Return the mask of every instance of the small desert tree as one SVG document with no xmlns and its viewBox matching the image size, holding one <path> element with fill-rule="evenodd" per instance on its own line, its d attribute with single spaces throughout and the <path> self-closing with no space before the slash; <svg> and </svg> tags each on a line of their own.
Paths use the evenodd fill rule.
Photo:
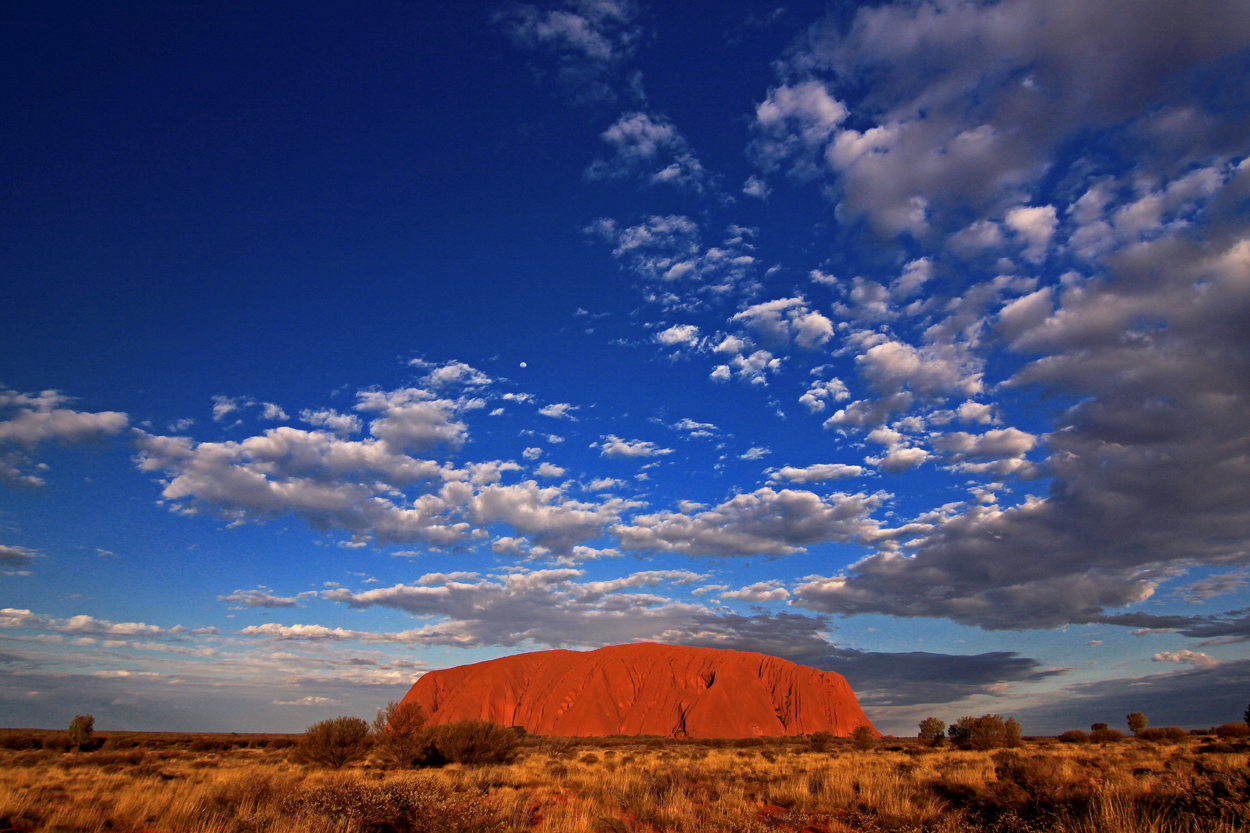
<svg viewBox="0 0 1250 833">
<path fill-rule="evenodd" d="M 1148 720 L 1144 714 L 1140 712 L 1134 712 L 1127 715 L 1127 725 L 1134 734 L 1139 734 L 1148 726 Z"/>
<path fill-rule="evenodd" d="M 448 761 L 465 765 L 479 765 L 512 762 L 516 757 L 521 741 L 517 734 L 510 728 L 485 720 L 467 719 L 441 725 L 434 734 L 434 744 L 438 752 Z"/>
<path fill-rule="evenodd" d="M 81 714 L 75 716 L 71 721 L 68 728 L 68 741 L 74 746 L 76 751 L 81 751 L 84 746 L 90 744 L 94 728 L 94 717 L 89 714 Z"/>
<path fill-rule="evenodd" d="M 821 753 L 827 752 L 834 742 L 836 737 L 832 732 L 826 731 L 817 731 L 809 735 L 809 741 L 814 752 Z"/>
<path fill-rule="evenodd" d="M 297 744 L 295 756 L 298 761 L 337 768 L 361 758 L 367 753 L 370 745 L 369 726 L 360 718 L 341 716 L 320 722 L 308 727 Z"/>
<path fill-rule="evenodd" d="M 412 702 L 400 703 L 390 701 L 385 708 L 379 709 L 372 725 L 372 731 L 375 747 L 386 761 L 396 766 L 407 767 L 426 763 L 434 754 L 433 731 L 426 727 L 427 715 L 420 705 Z"/>
<path fill-rule="evenodd" d="M 1091 731 L 1095 732 L 1108 730 L 1109 728 L 1108 724 L 1104 722 L 1099 722 L 1091 725 Z"/>
<path fill-rule="evenodd" d="M 1250 726 L 1250 705 L 1248 705 L 1243 715 L 1243 719 L 1246 724 Z"/>
<path fill-rule="evenodd" d="M 927 742 L 932 746 L 937 746 L 944 740 L 946 728 L 946 724 L 941 720 L 934 717 L 928 717 L 919 723 L 919 729 L 918 738 Z"/>
<path fill-rule="evenodd" d="M 851 731 L 850 736 L 851 742 L 856 749 L 863 751 L 870 749 L 876 745 L 877 739 L 877 734 L 871 725 L 864 723 L 860 723 Z"/>
<path fill-rule="evenodd" d="M 948 736 L 959 748 L 983 750 L 1002 747 L 1018 747 L 1021 743 L 1021 728 L 1018 722 L 1013 718 L 1004 719 L 998 715 L 988 714 L 981 717 L 962 717 L 948 729 Z"/>
</svg>

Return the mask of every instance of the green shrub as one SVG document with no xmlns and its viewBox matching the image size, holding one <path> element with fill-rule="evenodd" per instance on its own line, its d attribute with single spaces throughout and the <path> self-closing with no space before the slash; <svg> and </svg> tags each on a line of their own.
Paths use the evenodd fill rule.
<svg viewBox="0 0 1250 833">
<path fill-rule="evenodd" d="M 520 740 L 510 728 L 485 720 L 468 719 L 442 725 L 434 733 L 434 746 L 446 761 L 467 765 L 509 763 L 516 758 Z"/>
<path fill-rule="evenodd" d="M 1145 730 L 1148 725 L 1148 720 L 1144 714 L 1140 712 L 1132 712 L 1126 718 L 1128 727 L 1135 735 L 1139 735 Z"/>
<path fill-rule="evenodd" d="M 364 756 L 370 748 L 369 726 L 359 718 L 341 716 L 314 724 L 309 727 L 296 745 L 296 759 L 301 762 L 339 768 Z"/>
</svg>

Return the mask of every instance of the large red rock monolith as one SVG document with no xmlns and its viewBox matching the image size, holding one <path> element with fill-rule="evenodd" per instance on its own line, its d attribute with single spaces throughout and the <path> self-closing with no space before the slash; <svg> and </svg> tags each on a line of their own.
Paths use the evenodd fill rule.
<svg viewBox="0 0 1250 833">
<path fill-rule="evenodd" d="M 859 724 L 870 724 L 844 677 L 763 654 L 638 642 L 585 652 L 558 650 L 529 653 L 426 673 L 416 682 L 402 701 L 420 703 L 434 725 L 472 717 L 525 728 L 530 733 L 555 736 L 658 735 L 675 737 L 716 738 L 799 735 L 825 730 L 845 737 Z"/>
</svg>

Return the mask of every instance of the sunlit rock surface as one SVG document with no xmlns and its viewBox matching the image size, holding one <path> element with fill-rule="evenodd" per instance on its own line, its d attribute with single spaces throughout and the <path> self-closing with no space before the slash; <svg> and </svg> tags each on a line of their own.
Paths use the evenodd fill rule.
<svg viewBox="0 0 1250 833">
<path fill-rule="evenodd" d="M 420 703 L 435 724 L 473 717 L 518 726 L 534 734 L 563 736 L 650 735 L 702 738 L 802 735 L 823 730 L 846 736 L 859 724 L 870 724 L 844 677 L 759 653 L 645 643 L 607 647 L 589 652 L 559 650 L 530 653 L 426 673 L 410 690 L 403 701 Z"/>
</svg>

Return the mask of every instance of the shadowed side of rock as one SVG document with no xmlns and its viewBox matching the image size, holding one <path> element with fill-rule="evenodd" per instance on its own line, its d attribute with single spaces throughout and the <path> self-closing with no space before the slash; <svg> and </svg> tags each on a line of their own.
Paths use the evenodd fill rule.
<svg viewBox="0 0 1250 833">
<path fill-rule="evenodd" d="M 530 653 L 427 673 L 410 689 L 403 702 L 419 702 L 435 724 L 473 717 L 523 727 L 531 733 L 558 736 L 653 735 L 700 738 L 802 735 L 825 730 L 845 737 L 859 724 L 870 724 L 844 678 L 764 654 L 724 650 L 642 643 L 606 647 L 589 653 L 561 650 Z"/>
</svg>

